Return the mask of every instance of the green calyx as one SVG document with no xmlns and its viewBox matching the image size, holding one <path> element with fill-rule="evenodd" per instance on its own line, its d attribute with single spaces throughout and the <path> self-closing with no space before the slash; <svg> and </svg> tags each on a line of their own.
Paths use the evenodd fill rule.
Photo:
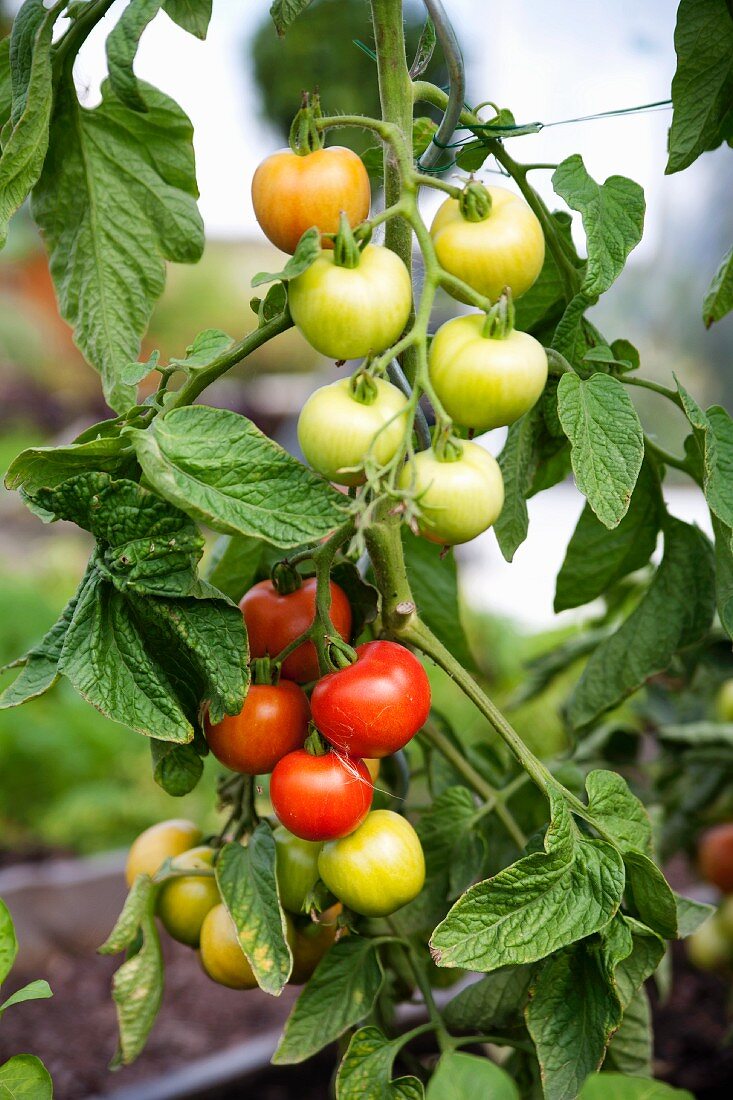
<svg viewBox="0 0 733 1100">
<path fill-rule="evenodd" d="M 295 566 L 291 565 L 286 559 L 278 562 L 272 567 L 271 574 L 271 582 L 280 595 L 287 595 L 297 590 L 301 587 L 303 578 Z"/>
<path fill-rule="evenodd" d="M 309 732 L 304 744 L 304 749 L 309 755 L 318 756 L 326 755 L 330 751 L 330 747 L 315 726 L 312 723 L 309 728 Z"/>
<path fill-rule="evenodd" d="M 363 368 L 355 373 L 350 380 L 350 391 L 352 398 L 360 404 L 369 405 L 373 404 L 376 400 L 378 395 L 378 389 L 374 378 L 367 369 Z"/>
<path fill-rule="evenodd" d="M 357 654 L 354 648 L 340 638 L 327 639 L 327 657 L 329 662 L 333 667 L 335 671 L 339 671 L 350 666 L 356 662 L 358 658 Z"/>
<path fill-rule="evenodd" d="M 252 679 L 252 683 L 256 685 L 269 685 L 275 683 L 279 680 L 279 667 L 273 664 L 269 656 L 253 659 L 251 663 Z"/>
<path fill-rule="evenodd" d="M 301 107 L 295 116 L 291 125 L 289 136 L 289 145 L 292 152 L 299 156 L 304 156 L 323 148 L 323 137 L 316 124 L 316 120 L 322 117 L 319 95 L 317 89 L 311 96 L 308 92 L 304 92 Z"/>
<path fill-rule="evenodd" d="M 499 299 L 486 314 L 486 320 L 482 329 L 482 337 L 489 339 L 505 339 L 514 331 L 515 321 L 515 309 L 510 288 L 506 287 Z"/>
<path fill-rule="evenodd" d="M 342 210 L 339 220 L 339 228 L 334 241 L 334 262 L 336 266 L 351 269 L 357 267 L 360 261 L 361 255 L 360 249 L 346 215 Z"/>
<path fill-rule="evenodd" d="M 458 200 L 461 214 L 466 221 L 477 222 L 485 220 L 489 217 L 492 207 L 492 201 L 490 193 L 482 183 L 471 179 L 465 186 Z"/>
<path fill-rule="evenodd" d="M 463 454 L 463 445 L 460 439 L 454 436 L 450 427 L 446 427 L 439 432 L 433 445 L 433 451 L 436 458 L 439 462 L 454 462 L 460 460 Z"/>
</svg>

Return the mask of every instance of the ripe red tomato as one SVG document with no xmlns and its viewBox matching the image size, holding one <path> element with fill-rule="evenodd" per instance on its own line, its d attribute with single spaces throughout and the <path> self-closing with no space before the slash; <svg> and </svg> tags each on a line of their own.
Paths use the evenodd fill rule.
<svg viewBox="0 0 733 1100">
<path fill-rule="evenodd" d="M 257 168 L 252 181 L 252 198 L 256 218 L 265 234 L 276 247 L 293 254 L 303 233 L 314 225 L 324 233 L 337 233 L 340 212 L 345 212 L 352 228 L 365 220 L 369 212 L 371 196 L 368 175 L 361 159 L 352 150 L 336 146 L 298 155 L 287 149 L 277 151 L 266 158 Z M 332 247 L 331 242 L 324 242 L 326 247 Z"/>
<path fill-rule="evenodd" d="M 302 746 L 307 735 L 310 709 L 307 697 L 301 688 L 291 681 L 283 680 L 278 685 L 256 684 L 251 686 L 241 712 L 235 716 L 225 716 L 221 722 L 212 726 L 207 717 L 205 725 L 206 738 L 213 755 L 222 763 L 233 771 L 253 775 L 269 773 L 283 756 Z"/>
<path fill-rule="evenodd" d="M 313 720 L 321 732 L 337 748 L 356 757 L 381 758 L 396 752 L 406 744 L 424 723 L 430 710 L 431 694 L 427 674 L 417 658 L 403 646 L 389 641 L 374 641 L 361 644 L 356 651 L 358 658 L 355 664 L 324 677 L 315 685 L 311 702 Z"/>
<path fill-rule="evenodd" d="M 700 839 L 698 847 L 698 862 L 701 873 L 706 880 L 715 885 L 724 893 L 733 893 L 733 822 L 726 822 L 713 827 L 706 831 Z"/>
<path fill-rule="evenodd" d="M 256 584 L 245 594 L 240 603 L 248 633 L 251 658 L 275 656 L 312 624 L 315 618 L 316 578 L 309 578 L 294 592 L 282 596 L 268 579 Z M 283 661 L 281 672 L 285 679 L 306 683 L 316 679 L 320 673 L 316 651 L 312 642 L 305 642 Z M 333 624 L 343 639 L 349 641 L 352 619 L 350 606 L 344 591 L 331 581 L 331 616 Z"/>
<path fill-rule="evenodd" d="M 344 837 L 358 827 L 367 815 L 372 801 L 373 787 L 369 772 L 363 761 L 332 752 L 319 756 L 310 754 L 304 750 L 297 750 L 282 758 L 273 771 L 270 783 L 270 796 L 274 811 L 280 821 L 291 832 L 304 840 L 323 841 Z"/>
</svg>

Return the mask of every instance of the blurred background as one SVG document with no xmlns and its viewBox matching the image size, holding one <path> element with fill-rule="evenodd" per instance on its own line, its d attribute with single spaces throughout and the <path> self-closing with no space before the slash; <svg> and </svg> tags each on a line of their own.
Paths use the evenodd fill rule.
<svg viewBox="0 0 733 1100">
<path fill-rule="evenodd" d="M 732 316 L 706 333 L 701 320 L 702 296 L 733 236 L 733 160 L 728 149 L 706 154 L 680 176 L 664 176 L 669 108 L 582 123 L 577 116 L 666 100 L 675 66 L 673 35 L 676 5 L 673 1 L 573 0 L 486 5 L 485 0 L 445 0 L 466 55 L 469 102 L 489 99 L 512 110 L 518 122 L 544 121 L 542 133 L 512 140 L 510 150 L 520 160 L 558 162 L 579 150 L 595 179 L 625 173 L 643 185 L 647 200 L 646 234 L 617 284 L 592 317 L 609 338 L 628 337 L 639 349 L 645 375 L 668 383 L 674 370 L 702 404 L 733 405 Z M 257 229 L 248 190 L 254 169 L 266 154 L 283 144 L 303 87 L 320 86 L 325 111 L 378 113 L 375 66 L 366 49 L 372 40 L 366 0 L 316 0 L 283 41 L 276 39 L 265 1 L 216 0 L 208 40 L 201 44 L 161 14 L 143 37 L 135 71 L 174 97 L 192 118 L 207 247 L 199 265 L 173 268 L 144 342 L 143 354 L 180 355 L 199 330 L 217 326 L 237 338 L 253 326 L 250 280 L 258 270 L 277 270 L 278 256 Z M 210 771 L 195 793 L 175 804 L 152 783 L 145 739 L 102 718 L 63 684 L 18 711 L 0 712 L 0 860 L 10 864 L 48 854 L 97 853 L 119 848 L 154 820 L 176 814 L 207 822 L 211 816 L 213 777 Z M 64 442 L 106 413 L 97 376 L 79 355 L 57 310 L 43 246 L 28 216 L 19 213 L 0 261 L 0 467 L 26 446 Z M 554 579 L 583 502 L 569 481 L 530 501 L 530 537 L 507 567 L 490 531 L 462 551 L 458 564 L 469 634 L 506 698 L 515 690 L 523 661 L 571 631 L 578 613 L 552 614 Z M 13 495 L 0 488 L 0 664 L 17 657 L 44 632 L 77 584 L 90 548 L 82 534 L 62 524 L 46 529 Z M 334 372 L 294 331 L 277 338 L 209 391 L 206 401 L 243 412 L 287 447 L 296 450 L 294 422 L 305 397 Z M 554 755 L 566 746 L 559 717 L 545 696 L 542 705 L 515 713 L 520 730 L 542 755 Z M 97 103 L 105 69 L 104 38 L 120 7 L 116 4 L 80 54 L 75 73 L 86 106 Z M 683 431 L 675 413 L 642 400 L 638 403 L 648 431 L 664 446 L 679 452 Z M 699 495 L 673 483 L 668 494 L 672 512 L 708 527 Z M 406 4 L 408 41 L 416 44 L 424 14 L 418 1 Z M 533 175 L 546 200 L 556 207 L 547 172 Z M 19 4 L 0 0 L 3 34 Z M 454 712 L 463 705 L 446 684 L 435 683 Z M 495 454 L 502 448 L 501 431 L 484 441 Z M 61 1096 L 92 1095 L 71 1082 Z M 442 83 L 439 57 L 428 75 Z M 457 307 L 440 303 L 435 321 Z M 437 204 L 430 195 L 424 207 L 428 218 Z"/>
</svg>

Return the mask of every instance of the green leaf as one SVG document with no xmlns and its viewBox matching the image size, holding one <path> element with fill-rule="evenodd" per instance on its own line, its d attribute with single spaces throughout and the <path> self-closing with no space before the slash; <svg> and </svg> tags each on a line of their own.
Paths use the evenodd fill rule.
<svg viewBox="0 0 733 1100">
<path fill-rule="evenodd" d="M 262 272 L 255 275 L 251 282 L 253 288 L 277 280 L 286 282 L 304 273 L 315 261 L 321 253 L 321 235 L 318 228 L 314 226 L 305 231 L 299 241 L 295 252 L 287 261 L 282 271 L 275 273 Z"/>
<path fill-rule="evenodd" d="M 437 125 L 435 121 L 428 117 L 413 118 L 412 139 L 413 159 L 418 160 L 428 148 L 431 144 L 433 138 L 437 131 Z"/>
<path fill-rule="evenodd" d="M 156 783 L 171 796 L 181 797 L 191 792 L 197 785 L 203 772 L 203 761 L 193 742 L 182 745 L 153 738 L 150 742 L 153 766 L 153 776 Z"/>
<path fill-rule="evenodd" d="M 71 444 L 67 446 L 31 448 L 23 451 L 13 460 L 5 476 L 5 485 L 10 490 L 20 490 L 31 495 L 40 489 L 56 487 L 62 482 L 80 473 L 97 471 L 111 474 L 135 466 L 134 454 L 129 444 L 118 436 L 107 436 L 79 444 Z"/>
<path fill-rule="evenodd" d="M 587 240 L 588 259 L 582 289 L 590 297 L 598 297 L 608 289 L 622 271 L 629 254 L 641 239 L 643 231 L 645 204 L 643 189 L 636 183 L 622 176 L 611 176 L 601 185 L 597 184 L 587 172 L 580 154 L 575 154 L 561 163 L 552 175 L 552 183 L 555 191 L 571 208 L 580 212 Z"/>
<path fill-rule="evenodd" d="M 660 1082 L 642 1078 L 627 1077 L 620 1074 L 604 1073 L 588 1078 L 579 1095 L 577 1100 L 694 1100 L 693 1095 L 686 1090 L 679 1090 Z"/>
<path fill-rule="evenodd" d="M 538 457 L 536 445 L 540 414 L 540 409 L 536 406 L 510 426 L 505 444 L 499 457 L 499 463 L 503 477 L 505 490 L 505 502 L 499 517 L 493 527 L 501 552 L 506 561 L 511 562 L 517 549 L 527 538 L 529 520 L 526 503 L 537 468 Z"/>
<path fill-rule="evenodd" d="M 10 36 L 0 40 L 0 132 L 9 119 L 12 105 L 12 86 L 10 62 Z"/>
<path fill-rule="evenodd" d="M 142 34 L 158 13 L 161 7 L 162 0 L 131 0 L 105 41 L 110 85 L 114 93 L 122 104 L 131 110 L 144 112 L 148 109 L 138 87 L 138 82 L 133 70 L 133 66 Z"/>
<path fill-rule="evenodd" d="M 464 668 L 475 668 L 475 662 L 470 652 L 461 621 L 456 563 L 453 553 L 441 554 L 442 548 L 413 534 L 403 525 L 402 540 L 408 576 L 419 614 L 428 626 Z"/>
<path fill-rule="evenodd" d="M 558 388 L 558 412 L 563 429 L 571 444 L 571 457 L 576 483 L 599 520 L 608 528 L 616 528 L 627 512 L 644 456 L 643 432 L 638 415 L 623 385 L 608 374 L 595 374 L 585 381 L 573 374 L 564 374 Z"/>
<path fill-rule="evenodd" d="M 618 630 L 598 647 L 592 655 L 569 701 L 568 716 L 575 727 L 585 726 L 632 694 L 652 675 L 664 671 L 677 651 L 698 641 L 709 628 L 714 612 L 714 581 L 712 549 L 706 537 L 699 529 L 669 516 L 665 524 L 665 546 L 663 560 L 642 600 Z"/>
<path fill-rule="evenodd" d="M 197 370 L 208 366 L 234 343 L 233 338 L 219 329 L 207 329 L 197 335 L 192 344 L 187 347 L 185 358 L 170 358 L 170 366 L 176 366 L 187 374 L 194 374 Z"/>
<path fill-rule="evenodd" d="M 40 1059 L 32 1055 L 22 1054 L 11 1058 L 0 1067 L 0 1100 L 52 1100 L 53 1092 L 52 1079 Z"/>
<path fill-rule="evenodd" d="M 724 524 L 713 514 L 711 518 L 715 540 L 716 599 L 718 612 L 722 626 L 730 638 L 733 638 L 733 530 Z"/>
<path fill-rule="evenodd" d="M 0 898 L 0 985 L 4 982 L 12 967 L 17 956 L 18 946 L 11 914 L 4 902 Z"/>
<path fill-rule="evenodd" d="M 559 319 L 565 309 L 565 293 L 563 281 L 551 250 L 547 248 L 541 271 L 533 286 L 515 302 L 516 327 L 523 331 L 532 331 L 541 325 L 548 324 Z M 565 211 L 554 211 L 551 217 L 567 248 L 577 261 L 571 235 L 571 216 Z M 489 151 L 484 147 L 485 152 Z"/>
<path fill-rule="evenodd" d="M 284 283 L 276 283 L 269 287 L 264 299 L 252 298 L 249 305 L 258 314 L 258 322 L 260 327 L 277 316 L 281 315 L 287 307 L 287 289 Z"/>
<path fill-rule="evenodd" d="M 37 980 L 30 983 L 18 990 L 7 999 L 4 1003 L 0 1004 L 0 1017 L 9 1008 L 14 1005 L 40 999 L 47 999 L 53 996 L 50 986 L 46 980 Z"/>
<path fill-rule="evenodd" d="M 725 0 L 681 0 L 678 8 L 674 40 L 677 57 L 677 67 L 672 83 L 673 117 L 668 139 L 669 157 L 666 169 L 667 174 L 685 169 L 702 153 L 718 146 L 724 139 L 723 126 L 733 98 L 733 18 Z"/>
<path fill-rule="evenodd" d="M 310 4 L 312 0 L 273 0 L 270 9 L 270 14 L 272 18 L 279 36 L 282 37 L 288 28 L 295 20 Z"/>
<path fill-rule="evenodd" d="M 597 299 L 585 293 L 578 293 L 567 306 L 559 320 L 552 338 L 552 350 L 560 354 L 584 377 L 590 372 L 585 361 L 588 351 L 605 341 L 585 315 L 587 309 L 594 305 Z"/>
<path fill-rule="evenodd" d="M 520 1095 L 515 1083 L 509 1075 L 497 1065 L 487 1059 L 461 1052 L 451 1052 L 442 1055 L 428 1086 L 426 1095 L 428 1100 L 463 1100 L 470 1096 L 480 1096 L 497 1100 L 519 1100 Z"/>
<path fill-rule="evenodd" d="M 177 409 L 160 418 L 145 432 L 134 430 L 129 433 L 147 479 L 158 492 L 194 518 L 223 533 L 260 537 L 285 548 L 321 538 L 345 520 L 344 497 L 268 438 L 246 418 L 227 410 L 193 406 Z M 226 462 L 222 462 L 221 440 L 227 440 Z"/>
<path fill-rule="evenodd" d="M 203 41 L 206 37 L 212 12 L 212 0 L 163 0 L 163 9 L 170 18 L 183 29 Z"/>
<path fill-rule="evenodd" d="M 606 962 L 599 944 L 584 941 L 549 959 L 540 972 L 526 1013 L 528 1029 L 535 1045 L 540 1066 L 545 1100 L 564 1100 L 577 1095 L 586 1077 L 600 1068 L 612 1033 L 621 1021 L 621 1009 L 615 989 L 609 980 Z"/>
<path fill-rule="evenodd" d="M 409 71 L 411 79 L 418 79 L 426 70 L 433 55 L 437 39 L 434 23 L 431 18 L 427 18 L 422 30 L 414 59 Z"/>
<path fill-rule="evenodd" d="M 656 736 L 662 741 L 690 747 L 713 745 L 733 745 L 733 723 L 724 723 L 703 720 L 678 725 L 672 724 L 660 727 L 656 732 Z"/>
<path fill-rule="evenodd" d="M 135 944 L 141 926 L 148 911 L 155 908 L 157 889 L 149 875 L 141 874 L 136 879 L 126 898 L 123 908 L 107 940 L 99 947 L 98 952 L 103 955 L 111 955 L 120 953 Z"/>
<path fill-rule="evenodd" d="M 266 822 L 261 822 L 252 835 L 246 848 L 236 842 L 225 845 L 216 861 L 216 880 L 223 900 L 236 926 L 240 945 L 250 964 L 260 987 L 266 992 L 276 996 L 282 992 L 292 970 L 292 955 L 285 937 L 286 929 L 285 918 L 279 903 L 275 871 L 276 851 L 272 830 Z"/>
<path fill-rule="evenodd" d="M 471 887 L 432 934 L 431 949 L 436 962 L 439 966 L 459 966 L 486 972 L 505 966 L 534 962 L 596 931 L 608 922 L 619 907 L 625 880 L 621 856 L 613 846 L 601 840 L 590 840 L 581 836 L 564 802 L 552 797 L 553 816 L 545 837 L 544 851 L 531 853 L 486 881 Z"/>
<path fill-rule="evenodd" d="M 651 1011 L 648 996 L 645 990 L 642 988 L 637 990 L 625 1011 L 619 1028 L 612 1038 L 604 1063 L 604 1069 L 615 1070 L 623 1074 L 649 1077 L 652 1071 L 652 1046 Z"/>
<path fill-rule="evenodd" d="M 733 247 L 724 256 L 703 299 L 703 320 L 706 328 L 710 328 L 713 323 L 719 321 L 733 309 Z"/>
<path fill-rule="evenodd" d="M 128 1065 L 136 1059 L 143 1049 L 156 1018 L 162 1000 L 163 986 L 163 962 L 155 916 L 156 891 L 149 890 L 139 924 L 142 940 L 139 950 L 125 961 L 113 976 L 112 995 L 116 1007 L 119 1032 L 119 1048 L 111 1066 Z"/>
<path fill-rule="evenodd" d="M 232 600 L 238 602 L 256 580 L 266 544 L 263 540 L 252 536 L 222 536 L 216 541 L 206 574 L 208 581 Z"/>
<path fill-rule="evenodd" d="M 272 1060 L 276 1064 L 295 1064 L 306 1060 L 366 1017 L 371 1011 L 382 983 L 383 973 L 377 949 L 369 938 L 349 936 L 335 943 L 320 962 L 314 974 L 301 993 L 286 1024 L 281 1040 Z"/>
<path fill-rule="evenodd" d="M 22 96 L 18 96 L 16 87 L 13 88 L 12 128 L 8 136 L 4 136 L 2 154 L 0 158 L 0 248 L 5 244 L 9 220 L 26 198 L 40 177 L 49 144 L 49 129 L 53 102 L 52 65 L 51 51 L 53 30 L 56 22 L 66 4 L 66 0 L 61 0 L 48 10 L 43 8 L 42 0 L 27 6 L 36 21 L 31 46 L 26 39 L 24 46 L 33 56 L 28 73 L 27 88 Z M 11 40 L 11 62 L 14 66 L 20 44 L 16 40 Z"/>
<path fill-rule="evenodd" d="M 374 1025 L 360 1029 L 354 1034 L 339 1067 L 336 1080 L 336 1100 L 363 1100 L 366 1096 L 373 1100 L 419 1100 L 425 1095 L 422 1084 L 416 1077 L 404 1077 L 395 1081 L 391 1080 L 393 1061 L 402 1044 L 399 1039 L 390 1041 Z"/>
<path fill-rule="evenodd" d="M 530 966 L 522 966 L 498 970 L 463 989 L 448 1004 L 443 1013 L 446 1024 L 451 1031 L 481 1031 L 493 1033 L 500 1029 L 518 1026 L 522 1021 L 523 1010 L 527 1001 L 533 972 Z"/>
<path fill-rule="evenodd" d="M 675 894 L 675 899 L 677 907 L 677 913 L 678 935 L 680 939 L 686 938 L 698 929 L 715 911 L 713 906 L 690 898 Z"/>
<path fill-rule="evenodd" d="M 134 403 L 134 387 L 121 382 L 118 372 L 138 357 L 140 342 L 154 304 L 164 288 L 165 261 L 196 262 L 203 252 L 203 226 L 198 212 L 191 123 L 178 106 L 164 94 L 140 81 L 137 86 L 148 110 L 144 113 L 128 110 L 115 95 L 108 81 L 102 85 L 102 103 L 90 111 L 79 106 L 72 81 L 65 79 L 59 86 L 51 127 L 50 143 L 41 178 L 33 194 L 33 213 L 50 249 L 50 265 L 62 315 L 74 328 L 75 341 L 84 355 L 102 375 L 106 398 L 115 411 L 124 412 Z"/>
<path fill-rule="evenodd" d="M 648 856 L 638 851 L 627 849 L 624 853 L 624 860 L 627 876 L 627 889 L 634 907 L 643 923 L 666 938 L 676 938 L 678 934 L 676 898 L 662 872 Z"/>
<path fill-rule="evenodd" d="M 626 576 L 646 565 L 655 549 L 664 509 L 659 480 L 653 465 L 645 461 L 642 465 L 626 514 L 611 532 L 596 518 L 590 506 L 586 504 L 568 546 L 564 562 L 558 575 L 554 606 L 556 612 L 582 605 L 600 597 Z"/>
<path fill-rule="evenodd" d="M 625 779 L 616 772 L 604 770 L 594 770 L 586 777 L 586 789 L 588 793 L 588 810 L 623 851 L 634 850 L 653 856 L 653 850 L 651 821 L 645 806 L 630 790 Z"/>
</svg>

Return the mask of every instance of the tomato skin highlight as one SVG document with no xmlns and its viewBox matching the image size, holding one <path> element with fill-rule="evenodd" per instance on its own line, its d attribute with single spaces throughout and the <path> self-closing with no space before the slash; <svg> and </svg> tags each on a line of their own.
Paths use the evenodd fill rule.
<svg viewBox="0 0 733 1100">
<path fill-rule="evenodd" d="M 252 201 L 258 223 L 270 241 L 286 253 L 294 253 L 303 232 L 316 225 L 323 234 L 335 234 L 338 229 L 340 211 L 345 212 L 352 228 L 368 218 L 371 199 L 369 177 L 361 158 L 347 147 L 334 146 L 298 156 L 289 149 L 279 150 L 267 157 L 257 168 L 252 180 Z M 331 242 L 325 241 L 324 247 L 332 247 Z"/>
<path fill-rule="evenodd" d="M 304 840 L 323 841 L 344 837 L 357 828 L 369 812 L 373 795 L 373 787 L 368 770 L 362 760 L 351 758 L 332 752 L 319 756 L 312 755 L 304 750 L 298 750 L 282 758 L 273 771 L 270 783 L 270 797 L 276 817 L 290 832 Z"/>
<path fill-rule="evenodd" d="M 415 898 L 422 888 L 425 878 L 425 862 L 421 843 L 412 825 L 404 818 L 390 810 L 376 810 L 369 814 L 362 825 L 346 838 L 325 844 L 319 857 L 319 872 L 324 883 L 346 906 L 365 916 L 376 917 L 389 915 Z"/>
<path fill-rule="evenodd" d="M 330 385 L 319 388 L 306 401 L 298 420 L 298 439 L 305 458 L 313 468 L 331 481 L 350 486 L 362 484 L 365 479 L 363 460 L 373 442 L 372 456 L 379 465 L 387 464 L 400 447 L 406 428 L 406 416 L 401 414 L 407 404 L 407 399 L 397 387 L 382 379 L 373 379 L 377 389 L 377 399 L 370 404 L 361 403 L 351 394 L 351 378 L 343 378 Z"/>
<path fill-rule="evenodd" d="M 294 322 L 310 345 L 326 357 L 338 360 L 354 359 L 383 351 L 398 340 L 408 322 L 412 300 L 412 287 L 409 273 L 401 259 L 383 246 L 368 245 L 363 249 L 358 266 L 350 268 L 336 266 L 332 253 L 323 252 L 307 270 L 289 283 L 289 307 Z"/>
<path fill-rule="evenodd" d="M 132 886 L 138 875 L 143 874 L 153 876 L 166 860 L 182 854 L 197 845 L 203 837 L 201 829 L 192 822 L 184 819 L 172 819 L 157 823 L 142 832 L 131 845 L 127 858 L 125 874 L 128 886 Z"/>
<path fill-rule="evenodd" d="M 253 775 L 270 773 L 281 757 L 302 746 L 307 735 L 310 712 L 308 700 L 302 689 L 293 681 L 283 680 L 278 684 L 255 684 L 250 687 L 242 711 L 237 716 L 227 716 L 213 727 L 206 718 L 205 729 L 207 742 L 213 754 L 220 762 L 233 771 Z"/>
<path fill-rule="evenodd" d="M 202 925 L 208 912 L 221 901 L 215 878 L 192 875 L 172 878 L 161 887 L 157 905 L 157 913 L 168 933 L 173 939 L 192 947 L 198 947 Z M 176 869 L 194 868 L 199 869 L 211 869 L 214 851 L 206 846 L 199 846 L 173 859 L 172 867 Z"/>
<path fill-rule="evenodd" d="M 290 832 L 281 824 L 273 832 L 276 848 L 276 874 L 281 905 L 284 909 L 296 914 L 303 912 L 306 900 L 318 881 L 318 858 L 322 843 L 301 839 Z"/>
<path fill-rule="evenodd" d="M 733 821 L 714 826 L 701 835 L 698 846 L 698 865 L 703 878 L 718 887 L 724 894 L 733 893 Z"/>
<path fill-rule="evenodd" d="M 507 286 L 511 289 L 513 297 L 518 298 L 534 284 L 543 266 L 545 250 L 544 234 L 538 219 L 524 200 L 505 188 L 490 186 L 488 190 L 492 200 L 491 212 L 485 220 L 472 222 L 462 216 L 458 200 L 449 198 L 438 209 L 430 229 L 438 260 L 443 268 L 492 301 L 496 301 Z M 460 301 L 460 296 L 449 290 Z"/>
<path fill-rule="evenodd" d="M 419 660 L 405 647 L 390 641 L 371 641 L 357 647 L 357 663 L 327 675 L 317 682 L 311 700 L 313 720 L 320 731 L 337 749 L 357 757 L 381 758 L 392 754 L 404 746 L 424 724 L 430 709 L 431 695 L 428 677 Z"/>
<path fill-rule="evenodd" d="M 418 496 L 421 513 L 418 522 L 420 534 L 431 541 L 446 545 L 460 544 L 471 540 L 491 526 L 499 517 L 504 501 L 504 487 L 501 471 L 495 459 L 477 443 L 462 441 L 463 452 L 460 459 L 450 462 L 440 462 L 432 449 L 419 452 L 401 471 L 399 482 L 400 488 L 409 489 Z"/>
<path fill-rule="evenodd" d="M 514 330 L 503 339 L 486 338 L 481 334 L 486 318 L 481 313 L 454 318 L 440 327 L 432 342 L 429 355 L 430 376 L 437 395 L 446 412 L 458 424 L 481 431 L 512 424 L 536 403 L 544 389 L 548 373 L 547 355 L 541 344 L 527 333 Z"/>
<path fill-rule="evenodd" d="M 308 578 L 292 593 L 281 595 L 269 580 L 256 583 L 244 596 L 240 602 L 249 638 L 250 654 L 252 658 L 268 656 L 274 657 L 310 626 L 315 618 L 316 584 L 315 578 Z M 283 678 L 301 683 L 307 683 L 317 678 L 320 672 L 316 650 L 312 642 L 304 642 L 283 661 L 281 672 Z M 331 581 L 331 617 L 334 626 L 346 642 L 350 637 L 352 618 L 351 609 L 344 591 Z"/>
</svg>

